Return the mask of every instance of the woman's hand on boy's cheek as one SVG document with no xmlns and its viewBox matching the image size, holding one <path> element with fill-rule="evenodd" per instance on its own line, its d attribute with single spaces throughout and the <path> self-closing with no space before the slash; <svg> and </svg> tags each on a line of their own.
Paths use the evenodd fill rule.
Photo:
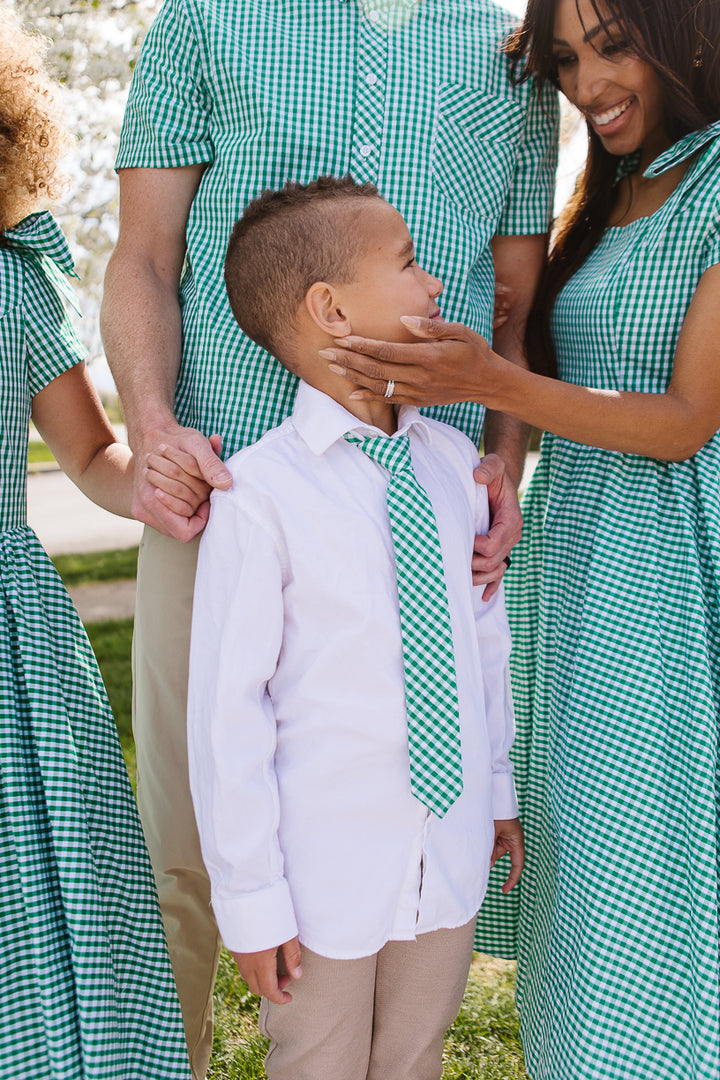
<svg viewBox="0 0 720 1080">
<path fill-rule="evenodd" d="M 302 976 L 300 946 L 296 937 L 280 946 L 252 953 L 232 953 L 240 973 L 247 983 L 252 993 L 265 997 L 276 1004 L 289 1003 L 293 998 L 285 989 L 293 979 L 298 979 Z"/>
<path fill-rule="evenodd" d="M 496 819 L 494 823 L 495 829 L 495 838 L 493 851 L 491 857 L 491 867 L 495 865 L 496 861 L 506 853 L 510 853 L 511 865 L 511 871 L 502 887 L 502 892 L 506 894 L 510 892 L 519 881 L 523 870 L 525 859 L 525 851 L 524 836 L 519 818 L 512 819 Z"/>
<path fill-rule="evenodd" d="M 483 600 L 489 600 L 497 590 L 510 560 L 510 553 L 521 537 L 522 529 L 522 518 L 516 489 L 506 470 L 504 461 L 496 454 L 488 454 L 481 461 L 474 473 L 475 481 L 487 487 L 490 516 L 490 531 L 484 536 L 476 536 L 472 561 L 473 585 L 486 585 L 483 595 Z"/>
<path fill-rule="evenodd" d="M 179 448 L 160 444 L 156 451 L 146 454 L 145 477 L 155 488 L 157 497 L 172 513 L 189 518 L 195 514 L 200 506 L 208 500 L 212 487 L 205 479 L 200 471 L 196 458 Z M 209 440 L 218 457 L 221 449 L 221 441 L 219 435 L 213 435 Z"/>
</svg>

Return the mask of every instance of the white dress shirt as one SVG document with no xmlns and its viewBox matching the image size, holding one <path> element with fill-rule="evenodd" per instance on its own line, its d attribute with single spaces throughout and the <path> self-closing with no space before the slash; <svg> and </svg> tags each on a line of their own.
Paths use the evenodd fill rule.
<svg viewBox="0 0 720 1080">
<path fill-rule="evenodd" d="M 234 483 L 228 492 L 213 492 L 211 516 L 201 542 L 196 582 L 190 663 L 189 722 L 190 778 L 203 854 L 212 884 L 212 902 L 222 937 L 231 951 L 248 952 L 273 947 L 296 936 L 313 951 L 330 958 L 358 958 L 376 953 L 388 940 L 412 940 L 419 933 L 464 925 L 477 912 L 486 888 L 494 836 L 493 819 L 516 817 L 517 807 L 508 753 L 514 731 L 507 667 L 510 642 L 501 590 L 487 603 L 470 575 L 474 535 L 488 531 L 487 490 L 472 481 L 478 452 L 464 435 L 405 406 L 398 413 L 398 435 L 408 431 L 415 474 L 433 503 L 442 547 L 455 654 L 463 764 L 463 792 L 441 820 L 411 795 L 401 633 L 394 552 L 386 502 L 387 471 L 341 437 L 346 431 L 379 435 L 326 395 L 302 383 L 292 417 L 228 461 Z"/>
</svg>

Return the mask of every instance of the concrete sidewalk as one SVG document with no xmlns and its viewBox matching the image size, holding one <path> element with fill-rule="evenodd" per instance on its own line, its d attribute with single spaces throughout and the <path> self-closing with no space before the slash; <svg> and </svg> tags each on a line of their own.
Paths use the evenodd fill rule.
<svg viewBox="0 0 720 1080">
<path fill-rule="evenodd" d="M 86 553 L 128 548 L 138 544 L 143 528 L 141 523 L 111 514 L 90 501 L 58 468 L 33 473 L 28 476 L 28 522 L 50 555 Z M 76 586 L 68 589 L 84 623 L 133 617 L 135 608 L 135 580 Z"/>
<path fill-rule="evenodd" d="M 137 545 L 142 533 L 142 524 L 131 519 L 120 518 L 93 503 L 58 469 L 29 474 L 28 479 L 28 524 L 34 529 L 49 555 L 70 554 L 126 548 Z"/>
</svg>

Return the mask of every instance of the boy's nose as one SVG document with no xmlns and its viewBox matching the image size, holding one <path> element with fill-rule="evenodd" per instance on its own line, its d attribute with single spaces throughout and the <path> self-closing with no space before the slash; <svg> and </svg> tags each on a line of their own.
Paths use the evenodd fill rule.
<svg viewBox="0 0 720 1080">
<path fill-rule="evenodd" d="M 442 292 L 443 286 L 442 281 L 427 273 L 428 281 L 428 289 L 429 295 L 433 298 L 437 297 Z"/>
</svg>

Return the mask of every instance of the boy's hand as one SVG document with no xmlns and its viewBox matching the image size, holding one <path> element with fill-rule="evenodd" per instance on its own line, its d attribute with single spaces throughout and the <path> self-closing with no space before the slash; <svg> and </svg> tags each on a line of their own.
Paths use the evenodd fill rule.
<svg viewBox="0 0 720 1080">
<path fill-rule="evenodd" d="M 252 993 L 263 996 L 275 1004 L 289 1003 L 293 997 L 284 988 L 294 979 L 298 979 L 302 976 L 300 946 L 296 937 L 280 946 L 252 953 L 232 953 L 240 973 L 246 981 Z"/>
<path fill-rule="evenodd" d="M 207 502 L 212 487 L 205 479 L 195 458 L 190 454 L 176 447 L 160 444 L 156 451 L 146 454 L 145 478 L 155 489 L 155 496 L 174 514 L 188 518 L 193 517 L 200 506 Z M 212 435 L 209 441 L 215 454 L 219 456 L 221 449 L 221 440 L 219 435 Z"/>
<path fill-rule="evenodd" d="M 511 860 L 511 872 L 502 887 L 503 894 L 509 893 L 519 881 L 524 867 L 525 855 L 524 834 L 518 817 L 514 819 L 496 819 L 494 823 L 495 829 L 495 842 L 491 858 L 491 868 L 500 857 L 509 852 Z"/>
</svg>

